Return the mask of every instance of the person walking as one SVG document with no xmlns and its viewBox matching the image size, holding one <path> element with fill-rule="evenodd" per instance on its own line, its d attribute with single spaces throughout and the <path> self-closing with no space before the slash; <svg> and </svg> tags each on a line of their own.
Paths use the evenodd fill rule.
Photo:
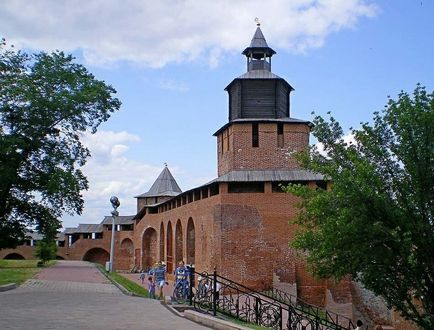
<svg viewBox="0 0 434 330">
<path fill-rule="evenodd" d="M 166 268 L 163 262 L 159 261 L 160 262 L 157 262 L 156 266 L 153 271 L 154 281 L 154 282 L 156 286 L 159 290 L 159 299 L 162 300 L 164 299 L 163 292 L 163 288 L 166 282 Z"/>
<path fill-rule="evenodd" d="M 145 274 L 146 273 L 142 270 L 140 273 L 139 278 L 140 281 L 141 279 L 142 286 L 144 284 Z"/>
<path fill-rule="evenodd" d="M 151 299 L 155 299 L 155 289 L 156 285 L 154 281 L 152 276 L 150 276 L 148 277 L 148 281 L 147 283 L 149 296 Z"/>
</svg>

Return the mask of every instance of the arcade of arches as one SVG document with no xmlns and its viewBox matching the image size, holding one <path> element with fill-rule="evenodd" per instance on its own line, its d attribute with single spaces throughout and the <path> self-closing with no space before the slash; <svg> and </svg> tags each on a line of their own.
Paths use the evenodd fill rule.
<svg viewBox="0 0 434 330">
<path fill-rule="evenodd" d="M 161 223 L 159 229 L 159 233 L 154 227 L 148 227 L 144 232 L 142 238 L 142 244 L 141 265 L 142 269 L 147 270 L 153 267 L 156 262 L 161 260 L 166 263 L 167 271 L 169 274 L 173 272 L 178 262 L 182 260 L 186 261 L 189 264 L 195 264 L 195 227 L 193 219 L 190 217 L 187 222 L 186 229 L 179 218 L 173 228 L 172 221 L 168 221 L 167 224 Z"/>
</svg>

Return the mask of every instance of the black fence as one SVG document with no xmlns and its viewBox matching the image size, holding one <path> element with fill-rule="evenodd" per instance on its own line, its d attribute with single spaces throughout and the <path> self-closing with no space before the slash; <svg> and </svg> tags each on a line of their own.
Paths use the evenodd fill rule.
<svg viewBox="0 0 434 330">
<path fill-rule="evenodd" d="M 349 318 L 315 307 L 281 291 L 275 290 L 263 293 L 257 292 L 217 274 L 216 270 L 211 274 L 206 272 L 198 273 L 191 267 L 189 303 L 199 312 L 211 314 L 215 316 L 219 313 L 246 322 L 273 329 L 304 330 L 342 330 L 346 329 L 351 330 L 356 328 Z"/>
</svg>

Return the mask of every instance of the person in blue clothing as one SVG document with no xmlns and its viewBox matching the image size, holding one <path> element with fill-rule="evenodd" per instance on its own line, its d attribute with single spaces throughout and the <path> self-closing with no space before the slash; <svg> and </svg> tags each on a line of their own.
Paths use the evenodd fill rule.
<svg viewBox="0 0 434 330">
<path fill-rule="evenodd" d="M 158 288 L 159 290 L 159 299 L 163 301 L 163 289 L 164 285 L 166 282 L 166 268 L 162 261 L 158 261 L 160 262 L 157 262 L 156 266 L 153 270 L 153 274 L 154 282 Z"/>
<path fill-rule="evenodd" d="M 174 273 L 177 280 L 186 280 L 189 275 L 189 271 L 188 267 L 186 267 L 183 260 L 181 260 L 178 264 L 178 266 L 175 271 Z"/>
<path fill-rule="evenodd" d="M 182 259 L 178 264 L 178 266 L 175 271 L 174 273 L 175 277 L 174 292 L 174 297 L 179 299 L 180 298 L 186 299 L 188 295 L 187 289 L 188 289 L 189 272 L 189 268 L 185 266 L 184 262 Z M 182 296 L 177 296 L 179 294 Z"/>
<path fill-rule="evenodd" d="M 145 274 L 146 273 L 142 270 L 140 273 L 139 278 L 140 281 L 141 279 L 141 283 L 144 284 Z"/>
<path fill-rule="evenodd" d="M 148 278 L 148 284 L 147 282 L 149 296 L 151 299 L 155 299 L 155 288 L 156 286 L 153 280 L 153 278 L 154 277 L 150 276 Z"/>
</svg>

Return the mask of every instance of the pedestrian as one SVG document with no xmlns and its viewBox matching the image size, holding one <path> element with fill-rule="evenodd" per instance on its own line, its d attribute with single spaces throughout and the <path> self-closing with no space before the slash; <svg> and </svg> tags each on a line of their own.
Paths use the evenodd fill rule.
<svg viewBox="0 0 434 330">
<path fill-rule="evenodd" d="M 356 324 L 357 326 L 355 330 L 362 330 L 363 322 L 360 320 L 358 320 Z"/>
<path fill-rule="evenodd" d="M 189 271 L 188 267 L 186 267 L 183 260 L 181 260 L 178 264 L 178 266 L 175 271 L 174 273 L 176 281 L 185 281 L 189 276 Z"/>
<path fill-rule="evenodd" d="M 155 286 L 156 286 L 152 276 L 149 276 L 147 286 L 148 284 L 148 290 L 149 296 L 151 299 L 155 299 Z"/>
<path fill-rule="evenodd" d="M 166 282 L 166 268 L 163 262 L 159 261 L 156 265 L 153 272 L 154 276 L 154 282 L 158 288 L 159 290 L 159 298 L 160 300 L 164 300 L 163 292 L 163 288 Z"/>
<path fill-rule="evenodd" d="M 139 277 L 139 280 L 141 280 L 142 286 L 144 284 L 145 274 L 144 270 L 141 270 Z"/>
</svg>

